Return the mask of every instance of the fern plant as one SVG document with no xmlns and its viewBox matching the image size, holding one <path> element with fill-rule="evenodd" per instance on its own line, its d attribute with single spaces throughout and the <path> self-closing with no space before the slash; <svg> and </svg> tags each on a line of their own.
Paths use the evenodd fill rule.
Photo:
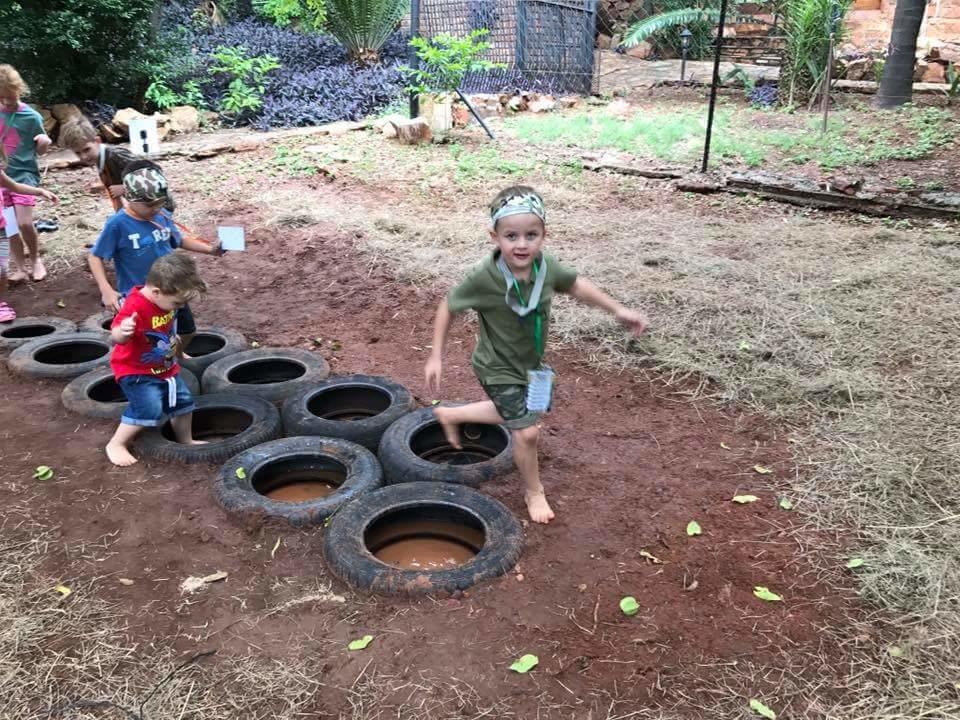
<svg viewBox="0 0 960 720">
<path fill-rule="evenodd" d="M 379 51 L 408 9 L 410 0 L 328 0 L 326 4 L 327 18 L 326 28 L 347 50 L 352 61 L 364 64 L 375 62 L 379 59 Z"/>
</svg>

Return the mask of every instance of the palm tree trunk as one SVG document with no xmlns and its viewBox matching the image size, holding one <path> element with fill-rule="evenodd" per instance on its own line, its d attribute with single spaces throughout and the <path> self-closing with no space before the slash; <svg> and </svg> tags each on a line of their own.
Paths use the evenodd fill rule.
<svg viewBox="0 0 960 720">
<path fill-rule="evenodd" d="M 897 107 L 911 101 L 917 39 L 926 11 L 926 0 L 897 0 L 888 52 L 879 89 L 876 98 L 876 105 L 881 108 L 890 108 Z"/>
</svg>

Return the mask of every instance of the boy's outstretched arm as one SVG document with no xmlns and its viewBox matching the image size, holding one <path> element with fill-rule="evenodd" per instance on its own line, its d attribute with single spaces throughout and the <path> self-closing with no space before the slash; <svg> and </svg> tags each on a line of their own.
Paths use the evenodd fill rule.
<svg viewBox="0 0 960 720">
<path fill-rule="evenodd" d="M 601 290 L 588 280 L 578 277 L 567 293 L 580 301 L 592 306 L 597 307 L 615 316 L 617 320 L 636 335 L 642 334 L 650 323 L 644 314 L 626 308 Z"/>
<path fill-rule="evenodd" d="M 96 283 L 101 293 L 101 301 L 106 308 L 115 312 L 119 312 L 120 306 L 120 293 L 115 290 L 111 285 L 108 278 L 103 260 L 99 257 L 90 253 L 87 258 L 89 267 Z"/>
<path fill-rule="evenodd" d="M 0 186 L 12 192 L 22 194 L 41 197 L 54 203 L 59 203 L 59 198 L 53 193 L 46 189 L 29 186 L 15 181 L 0 170 Z"/>
<path fill-rule="evenodd" d="M 448 307 L 447 299 L 445 296 L 438 306 L 434 321 L 433 345 L 431 353 L 425 365 L 425 378 L 428 389 L 435 394 L 439 394 L 442 371 L 442 356 L 449 328 L 451 323 L 452 315 Z"/>
</svg>

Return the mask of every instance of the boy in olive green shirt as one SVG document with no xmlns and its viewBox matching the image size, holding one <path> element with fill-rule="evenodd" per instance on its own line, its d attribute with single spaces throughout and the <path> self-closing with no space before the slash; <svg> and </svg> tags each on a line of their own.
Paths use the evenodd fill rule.
<svg viewBox="0 0 960 720">
<path fill-rule="evenodd" d="M 643 314 L 627 309 L 541 249 L 546 235 L 545 212 L 541 196 L 527 186 L 514 186 L 501 191 L 490 205 L 491 223 L 490 236 L 497 249 L 441 301 L 435 317 L 433 349 L 425 368 L 426 383 L 434 393 L 439 393 L 443 349 L 453 315 L 472 308 L 479 316 L 480 336 L 472 358 L 473 368 L 489 400 L 456 407 L 437 407 L 433 411 L 452 447 L 460 448 L 459 424 L 503 424 L 511 431 L 514 443 L 514 459 L 525 484 L 525 499 L 532 521 L 546 524 L 555 516 L 547 501 L 539 475 L 537 452 L 539 411 L 528 409 L 528 386 L 531 371 L 543 370 L 542 359 L 549 326 L 551 299 L 559 291 L 613 314 L 620 323 L 640 335 L 649 324 Z"/>
</svg>

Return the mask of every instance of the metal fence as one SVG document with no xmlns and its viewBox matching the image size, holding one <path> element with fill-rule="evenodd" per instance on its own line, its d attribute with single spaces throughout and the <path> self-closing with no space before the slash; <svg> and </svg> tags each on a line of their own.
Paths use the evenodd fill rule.
<svg viewBox="0 0 960 720">
<path fill-rule="evenodd" d="M 472 92 L 538 91 L 559 94 L 565 93 L 590 94 L 599 91 L 599 54 L 594 50 L 597 7 L 597 0 L 420 0 L 419 33 L 426 38 L 442 32 L 462 37 L 477 29 L 489 30 L 486 40 L 491 44 L 484 59 L 506 66 L 502 69 L 468 74 L 461 89 Z"/>
</svg>

